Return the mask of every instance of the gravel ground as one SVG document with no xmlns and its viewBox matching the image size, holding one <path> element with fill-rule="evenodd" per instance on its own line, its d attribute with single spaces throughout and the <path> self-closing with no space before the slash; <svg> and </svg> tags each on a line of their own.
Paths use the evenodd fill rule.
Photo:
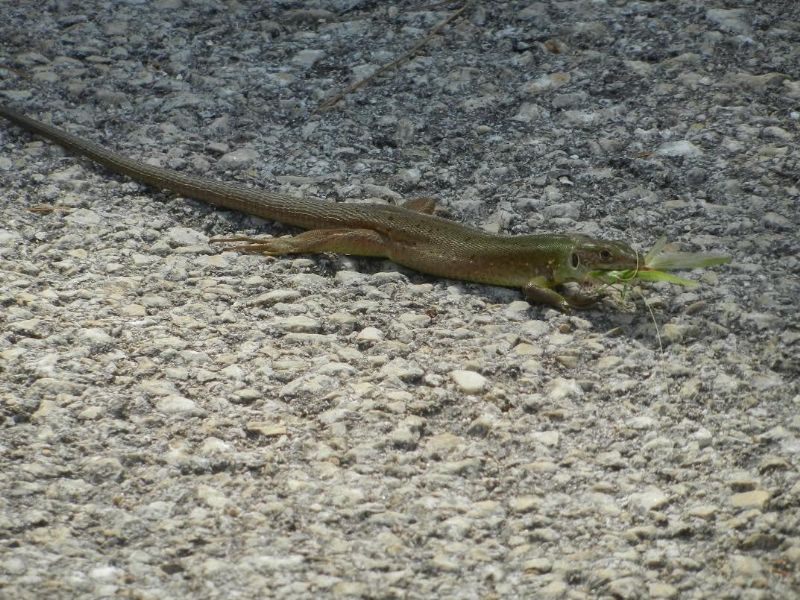
<svg viewBox="0 0 800 600">
<path fill-rule="evenodd" d="M 213 235 L 291 233 L 285 226 L 212 208 L 129 182 L 0 121 L 0 597 L 5 598 L 433 598 L 795 598 L 800 591 L 799 187 L 800 5 L 790 0 L 488 2 L 474 4 L 396 71 L 381 75 L 329 112 L 314 113 L 321 101 L 406 51 L 457 6 L 422 2 L 122 2 L 3 2 L 0 26 L 0 96 L 25 112 L 159 165 L 294 193 L 358 202 L 436 196 L 443 214 L 498 232 L 572 231 L 623 239 L 645 251 L 663 234 L 690 250 L 726 251 L 734 263 L 699 273 L 693 290 L 658 283 L 644 289 L 665 346 L 639 296 L 630 292 L 573 317 L 524 302 L 517 291 L 432 278 L 381 261 L 329 255 L 273 259 L 220 252 Z"/>
</svg>

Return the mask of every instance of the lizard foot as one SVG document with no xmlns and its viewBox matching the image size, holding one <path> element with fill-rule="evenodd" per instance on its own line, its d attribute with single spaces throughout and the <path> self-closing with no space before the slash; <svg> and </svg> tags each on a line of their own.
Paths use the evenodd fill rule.
<svg viewBox="0 0 800 600">
<path fill-rule="evenodd" d="M 291 250 L 285 242 L 281 245 L 281 239 L 267 238 L 256 238 L 244 236 L 235 236 L 233 237 L 210 238 L 209 242 L 215 243 L 234 244 L 225 248 L 224 251 L 255 254 L 263 254 L 269 256 L 274 256 L 291 253 Z"/>
</svg>

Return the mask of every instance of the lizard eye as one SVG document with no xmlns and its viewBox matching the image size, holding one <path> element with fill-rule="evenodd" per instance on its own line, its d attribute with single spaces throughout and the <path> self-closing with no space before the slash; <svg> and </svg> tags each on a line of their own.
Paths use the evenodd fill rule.
<svg viewBox="0 0 800 600">
<path fill-rule="evenodd" d="M 575 252 L 573 252 L 570 257 L 570 260 L 572 268 L 576 269 L 578 268 L 580 264 L 580 260 L 578 254 Z"/>
<path fill-rule="evenodd" d="M 611 257 L 611 252 L 607 249 L 602 249 L 599 254 L 600 258 L 604 261 L 610 261 Z"/>
</svg>

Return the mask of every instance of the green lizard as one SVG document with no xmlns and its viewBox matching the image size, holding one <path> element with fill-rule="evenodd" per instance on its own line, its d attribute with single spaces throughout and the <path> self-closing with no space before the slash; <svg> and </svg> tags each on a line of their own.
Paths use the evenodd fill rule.
<svg viewBox="0 0 800 600">
<path fill-rule="evenodd" d="M 214 241 L 239 243 L 230 249 L 272 255 L 329 252 L 387 258 L 401 265 L 432 275 L 487 284 L 520 288 L 528 301 L 548 304 L 566 312 L 571 308 L 583 308 L 592 304 L 597 298 L 577 295 L 565 295 L 557 291 L 567 282 L 587 283 L 593 280 L 592 272 L 636 270 L 640 267 L 638 254 L 624 242 L 602 240 L 579 234 L 549 234 L 510 236 L 496 235 L 432 215 L 433 204 L 425 201 L 411 201 L 402 207 L 387 205 L 338 203 L 311 198 L 300 198 L 184 174 L 131 159 L 94 143 L 0 105 L 0 115 L 29 131 L 49 139 L 77 154 L 85 156 L 115 172 L 126 175 L 137 181 L 226 208 L 309 230 L 292 237 L 271 239 L 242 237 L 222 238 Z"/>
</svg>

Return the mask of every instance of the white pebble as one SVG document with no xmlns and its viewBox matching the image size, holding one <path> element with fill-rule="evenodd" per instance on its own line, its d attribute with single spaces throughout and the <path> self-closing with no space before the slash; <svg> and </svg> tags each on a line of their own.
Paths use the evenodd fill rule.
<svg viewBox="0 0 800 600">
<path fill-rule="evenodd" d="M 476 372 L 467 370 L 455 370 L 450 373 L 453 380 L 461 391 L 470 394 L 478 393 L 482 391 L 488 383 L 486 378 Z"/>
</svg>

